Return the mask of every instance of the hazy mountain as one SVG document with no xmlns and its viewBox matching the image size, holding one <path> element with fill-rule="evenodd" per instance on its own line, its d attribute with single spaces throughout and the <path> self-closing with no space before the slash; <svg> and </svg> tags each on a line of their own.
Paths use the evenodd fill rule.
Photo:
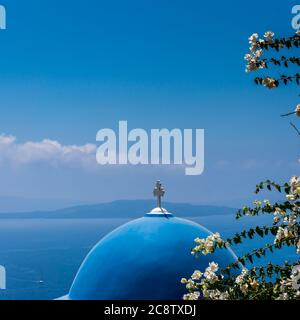
<svg viewBox="0 0 300 320">
<path fill-rule="evenodd" d="M 45 219 L 54 218 L 61 218 L 66 219 L 70 218 L 75 219 L 106 218 L 137 218 L 142 216 L 153 208 L 154 200 L 121 200 L 108 203 L 75 206 L 57 210 L 24 212 L 16 212 L 0 213 L 0 218 L 47 218 Z M 171 212 L 175 214 L 179 217 L 188 217 L 235 214 L 236 209 L 228 207 L 199 205 L 195 205 L 180 203 L 163 203 L 170 213 Z"/>
<path fill-rule="evenodd" d="M 16 212 L 35 211 L 56 210 L 62 208 L 73 206 L 80 204 L 85 204 L 88 202 L 81 202 L 73 200 L 63 199 L 35 199 L 19 197 L 4 196 L 0 196 L 0 212 Z"/>
</svg>

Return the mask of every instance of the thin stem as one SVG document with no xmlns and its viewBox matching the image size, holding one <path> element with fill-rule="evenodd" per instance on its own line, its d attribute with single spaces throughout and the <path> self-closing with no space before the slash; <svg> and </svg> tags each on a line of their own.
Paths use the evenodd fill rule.
<svg viewBox="0 0 300 320">
<path fill-rule="evenodd" d="M 281 117 L 289 116 L 294 114 L 297 112 L 295 111 L 291 112 L 290 112 L 286 114 L 281 115 Z"/>
<path fill-rule="evenodd" d="M 295 129 L 299 136 L 300 136 L 300 130 L 291 122 L 290 121 L 290 125 Z"/>
</svg>

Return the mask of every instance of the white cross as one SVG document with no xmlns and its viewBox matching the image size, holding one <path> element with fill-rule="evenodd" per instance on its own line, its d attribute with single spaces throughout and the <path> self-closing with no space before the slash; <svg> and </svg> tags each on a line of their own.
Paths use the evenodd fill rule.
<svg viewBox="0 0 300 320">
<path fill-rule="evenodd" d="M 157 196 L 157 206 L 158 208 L 162 208 L 161 200 L 165 193 L 165 191 L 160 181 L 158 180 L 156 183 L 155 189 L 154 189 L 153 193 L 156 198 Z"/>
</svg>

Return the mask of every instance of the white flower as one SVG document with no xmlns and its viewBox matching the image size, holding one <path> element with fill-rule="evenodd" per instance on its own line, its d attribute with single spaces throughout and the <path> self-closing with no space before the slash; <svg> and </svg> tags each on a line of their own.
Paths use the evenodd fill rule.
<svg viewBox="0 0 300 320">
<path fill-rule="evenodd" d="M 289 215 L 287 218 L 286 216 L 287 220 L 287 221 L 290 225 L 291 226 L 296 223 L 297 219 L 297 216 L 294 214 Z"/>
<path fill-rule="evenodd" d="M 298 182 L 298 177 L 296 176 L 292 176 L 290 180 L 290 185 L 292 185 L 292 186 Z"/>
<path fill-rule="evenodd" d="M 263 51 L 261 48 L 259 51 L 258 49 L 255 53 L 255 57 L 257 58 L 259 58 L 263 55 Z"/>
<path fill-rule="evenodd" d="M 280 294 L 278 298 L 275 300 L 289 300 L 289 298 L 288 293 L 282 293 L 284 294 Z"/>
<path fill-rule="evenodd" d="M 220 235 L 217 231 L 217 233 L 213 234 L 213 239 L 216 240 L 220 239 Z"/>
<path fill-rule="evenodd" d="M 256 33 L 254 33 L 248 38 L 249 42 L 249 43 L 253 43 L 257 41 L 258 37 L 258 34 Z"/>
<path fill-rule="evenodd" d="M 189 279 L 187 283 L 186 288 L 189 290 L 193 290 L 197 288 L 195 282 L 193 280 Z"/>
<path fill-rule="evenodd" d="M 270 31 L 266 31 L 268 32 L 265 32 L 264 37 L 268 39 L 269 40 L 271 40 L 274 36 L 274 32 Z"/>
<path fill-rule="evenodd" d="M 221 293 L 219 297 L 219 300 L 228 300 L 229 298 L 229 293 L 227 292 L 223 292 L 225 293 Z"/>
<path fill-rule="evenodd" d="M 200 280 L 202 278 L 203 274 L 204 273 L 202 273 L 198 270 L 194 271 L 194 272 L 191 278 L 193 279 L 191 280 Z"/>
<path fill-rule="evenodd" d="M 248 54 L 247 53 L 244 57 L 244 58 L 246 61 L 250 61 L 252 59 L 252 55 Z"/>
<path fill-rule="evenodd" d="M 219 269 L 218 264 L 214 262 L 210 262 L 212 263 L 209 263 L 209 268 L 211 272 L 216 273 Z"/>
<path fill-rule="evenodd" d="M 278 243 L 279 242 L 286 237 L 287 234 L 285 229 L 281 227 L 279 227 L 277 231 L 276 238 L 275 236 L 274 244 Z"/>
<path fill-rule="evenodd" d="M 194 300 L 198 300 L 200 296 L 200 292 L 195 292 L 191 293 L 184 295 L 183 300 L 188 300 L 192 301 Z"/>
<path fill-rule="evenodd" d="M 286 196 L 288 200 L 293 201 L 297 199 L 300 195 L 300 177 L 294 176 L 293 176 L 290 181 L 291 193 Z M 299 115 L 300 113 L 300 104 L 299 106 Z"/>
<path fill-rule="evenodd" d="M 280 221 L 280 217 L 276 216 L 275 218 L 274 216 L 274 223 L 276 223 L 276 224 Z"/>
<path fill-rule="evenodd" d="M 275 210 L 274 215 L 278 215 L 285 216 L 286 212 L 285 214 L 285 211 L 278 207 L 276 207 Z"/>
<path fill-rule="evenodd" d="M 246 294 L 248 290 L 248 284 L 245 284 L 241 285 L 240 290 L 241 288 L 242 293 Z"/>
<path fill-rule="evenodd" d="M 219 300 L 219 298 L 221 294 L 221 293 L 218 289 L 216 290 L 211 290 L 209 291 L 209 295 L 210 299 L 217 300 Z"/>
<path fill-rule="evenodd" d="M 297 244 L 297 254 L 300 254 L 300 239 Z"/>
<path fill-rule="evenodd" d="M 235 283 L 237 284 L 241 284 L 243 280 L 243 277 L 241 275 L 237 276 L 237 278 L 235 279 Z"/>
<path fill-rule="evenodd" d="M 254 279 L 250 281 L 250 286 L 254 289 L 256 290 L 259 286 L 259 283 Z"/>
<path fill-rule="evenodd" d="M 257 50 L 258 46 L 258 45 L 256 42 L 252 44 L 249 49 L 251 49 L 249 50 L 253 53 Z"/>
<path fill-rule="evenodd" d="M 290 184 L 292 188 L 294 188 L 300 186 L 300 177 L 294 176 L 293 176 L 290 181 Z"/>
<path fill-rule="evenodd" d="M 220 245 L 223 244 L 223 240 L 220 238 L 220 234 L 219 233 L 215 233 L 210 235 L 205 239 L 196 238 L 194 241 L 199 245 L 195 247 L 194 247 L 192 251 L 192 254 L 200 253 L 200 252 L 204 255 L 206 255 L 210 253 L 213 253 L 215 249 L 215 245 L 216 243 Z"/>
<path fill-rule="evenodd" d="M 267 78 L 264 78 L 262 82 L 264 86 L 265 86 L 270 89 L 276 88 L 276 80 L 270 77 L 265 77 Z"/>
<path fill-rule="evenodd" d="M 189 281 L 185 278 L 182 278 L 181 281 L 182 284 L 187 284 L 188 282 Z"/>
<path fill-rule="evenodd" d="M 258 200 L 255 200 L 254 203 L 255 206 L 260 207 L 262 204 L 262 202 Z"/>
<path fill-rule="evenodd" d="M 292 286 L 294 290 L 299 290 L 300 288 L 300 265 L 297 265 L 293 267 L 291 275 L 291 280 Z"/>
<path fill-rule="evenodd" d="M 278 228 L 276 236 L 274 242 L 274 244 L 280 243 L 283 239 L 287 239 L 294 238 L 297 236 L 297 232 L 294 227 L 295 225 L 290 222 L 295 220 L 293 214 L 291 218 L 284 219 L 289 222 L 291 223 L 285 227 L 286 228 L 280 227 Z"/>
<path fill-rule="evenodd" d="M 248 274 L 248 270 L 245 268 L 244 267 L 240 275 L 238 277 L 237 275 L 236 281 L 235 279 L 236 284 L 241 284 L 244 280 L 244 279 L 247 275 Z"/>
<path fill-rule="evenodd" d="M 286 198 L 291 201 L 294 201 L 296 199 L 295 195 L 289 194 L 285 196 L 287 197 Z"/>
<path fill-rule="evenodd" d="M 216 274 L 210 270 L 209 266 L 205 271 L 204 276 L 208 282 L 208 283 L 212 284 L 216 283 L 219 279 L 217 275 L 216 277 Z"/>
</svg>

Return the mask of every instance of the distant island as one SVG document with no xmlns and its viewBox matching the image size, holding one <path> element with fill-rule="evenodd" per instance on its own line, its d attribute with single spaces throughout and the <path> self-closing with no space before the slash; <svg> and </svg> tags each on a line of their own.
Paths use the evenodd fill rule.
<svg viewBox="0 0 300 320">
<path fill-rule="evenodd" d="M 128 218 L 132 219 L 141 217 L 146 213 L 153 209 L 153 200 L 120 200 L 107 203 L 78 205 L 56 210 L 20 212 L 7 212 L 0 213 L 0 219 L 87 219 L 110 218 Z M 167 202 L 163 204 L 168 210 L 170 212 L 175 214 L 179 217 L 196 217 L 218 215 L 234 215 L 237 209 L 228 207 L 204 205 L 196 205 L 181 203 L 169 203 Z"/>
</svg>

